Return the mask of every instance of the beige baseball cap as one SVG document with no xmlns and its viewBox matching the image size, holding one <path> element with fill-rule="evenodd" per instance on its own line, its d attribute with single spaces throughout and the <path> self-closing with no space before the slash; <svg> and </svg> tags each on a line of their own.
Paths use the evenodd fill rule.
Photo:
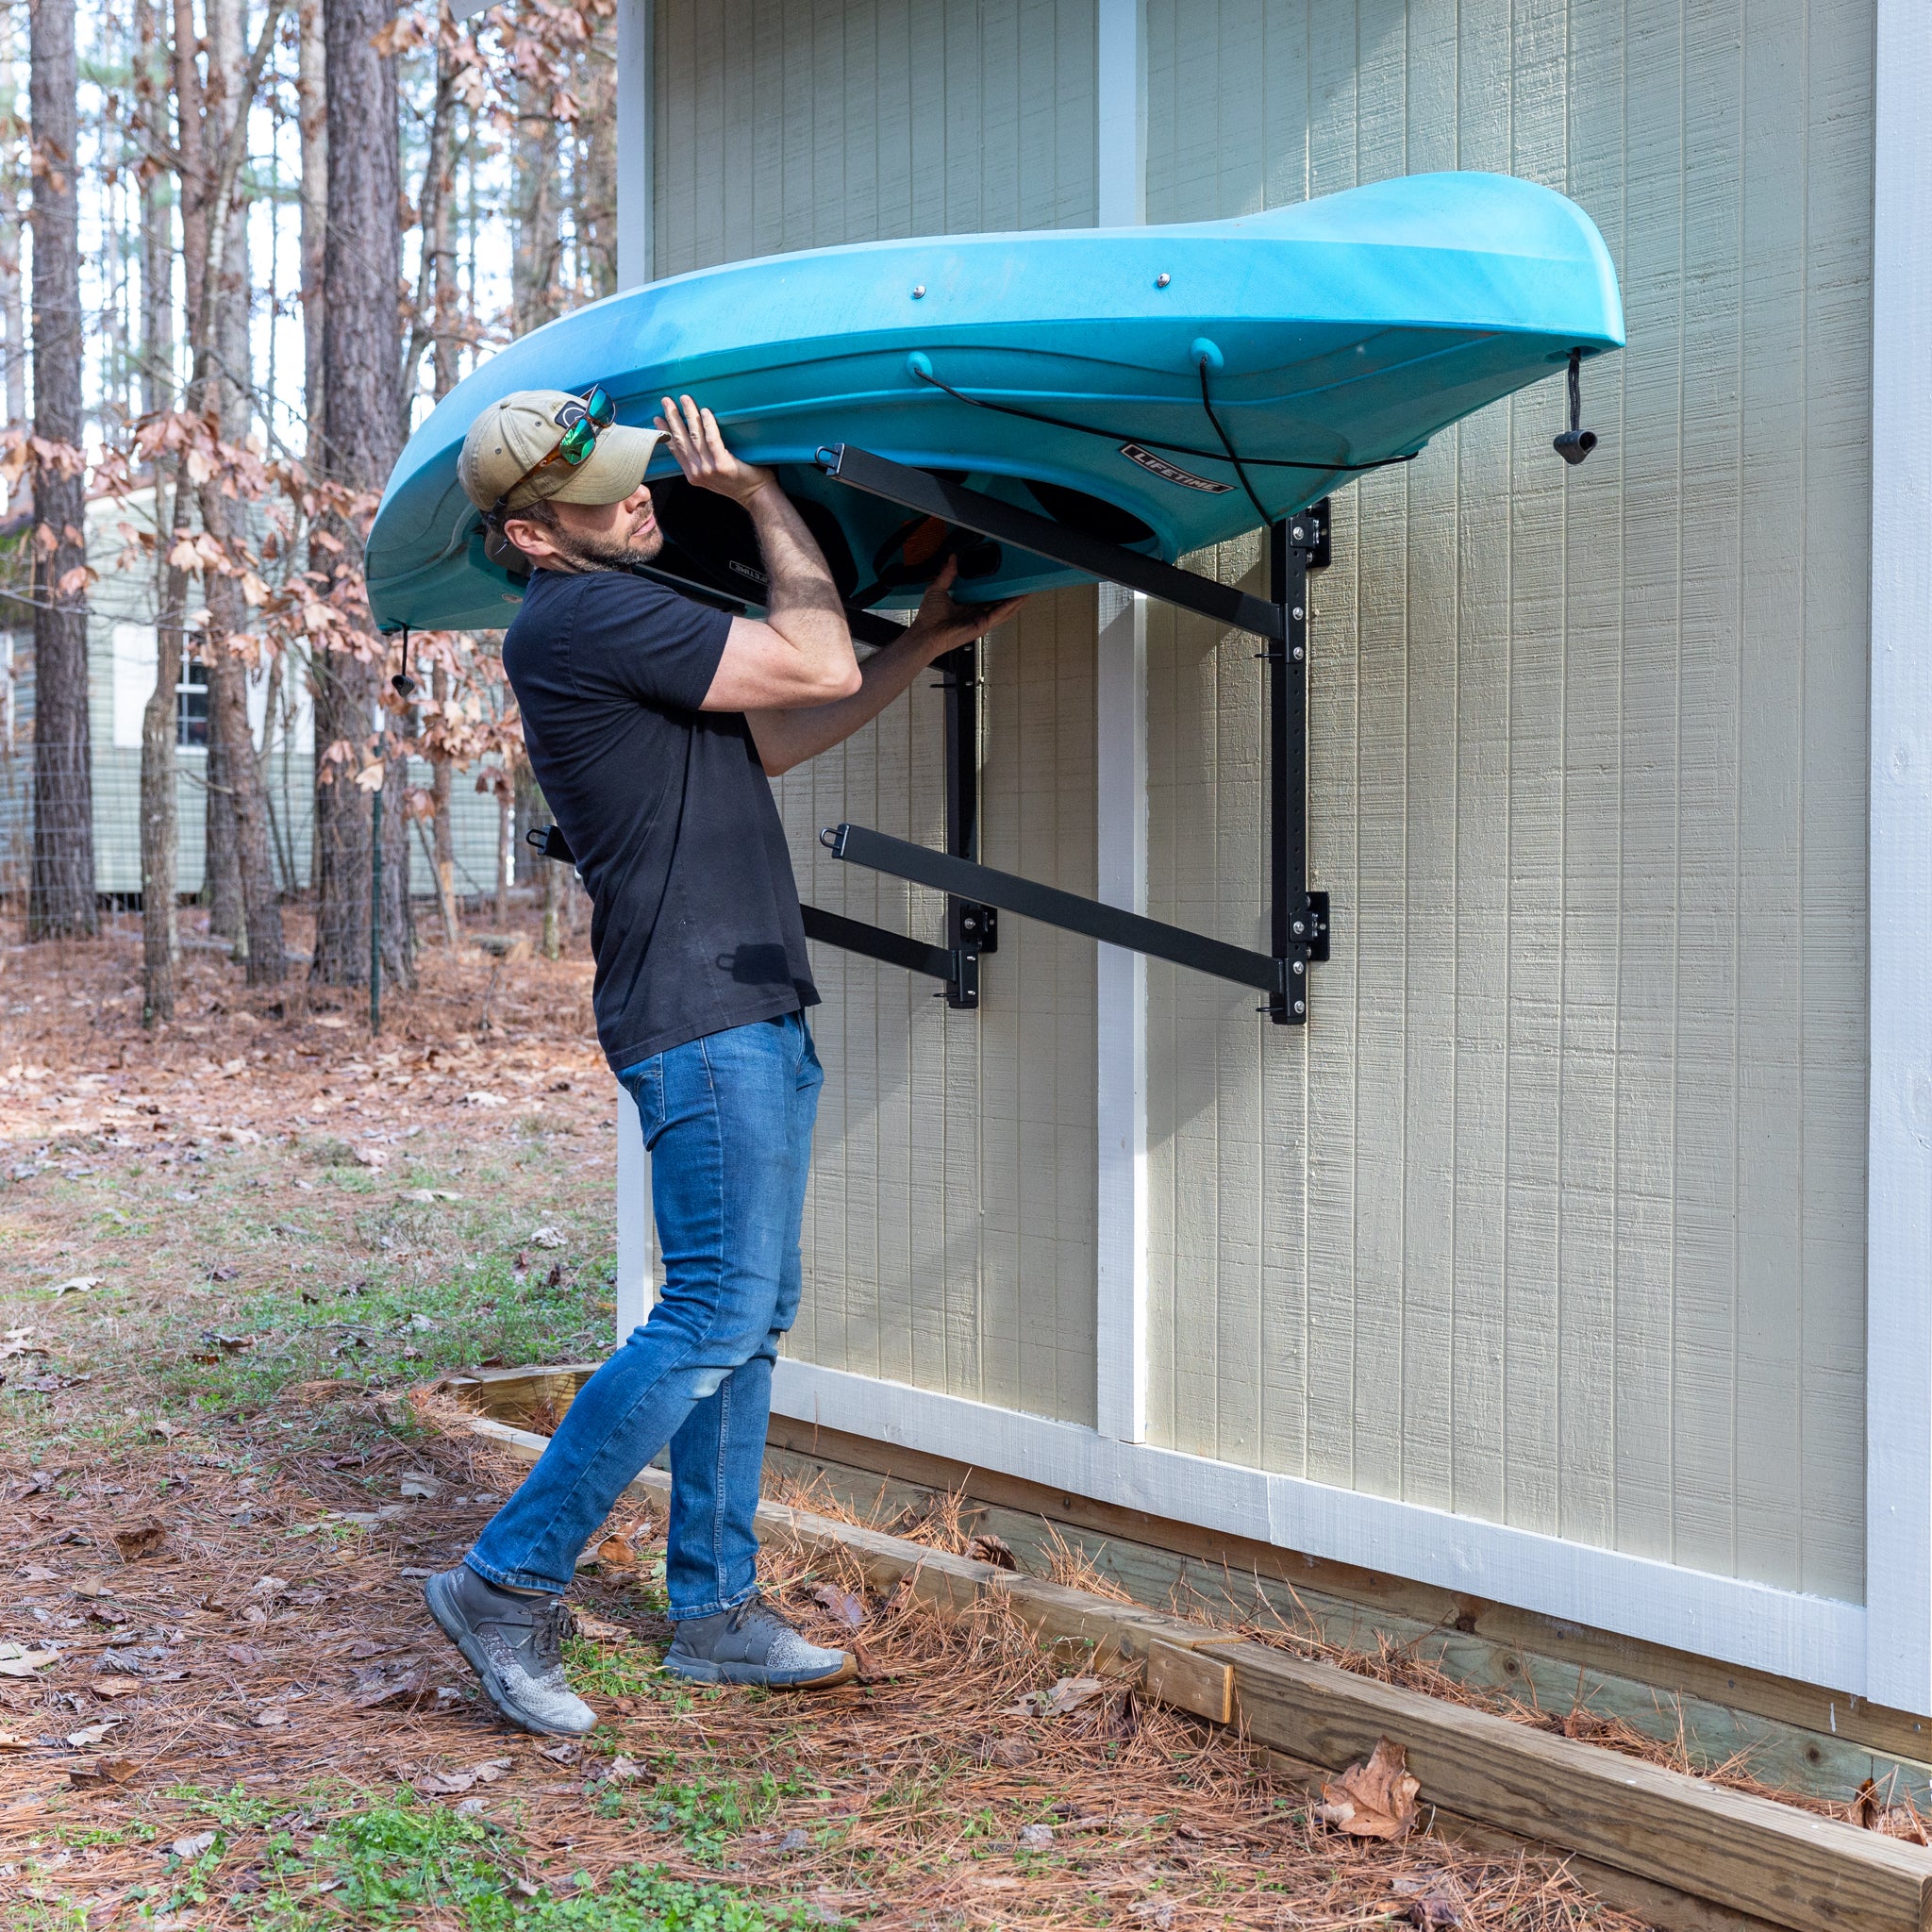
<svg viewBox="0 0 1932 1932">
<path fill-rule="evenodd" d="M 558 445 L 570 419 L 566 406 L 581 404 L 581 397 L 560 390 L 532 390 L 513 392 L 484 410 L 469 429 L 458 458 L 458 477 L 465 493 L 479 509 L 490 510 L 508 493 L 508 510 L 521 508 L 541 498 L 592 506 L 619 502 L 638 488 L 662 432 L 615 423 L 600 430 L 591 455 L 575 467 L 561 460 L 536 469 Z"/>
</svg>

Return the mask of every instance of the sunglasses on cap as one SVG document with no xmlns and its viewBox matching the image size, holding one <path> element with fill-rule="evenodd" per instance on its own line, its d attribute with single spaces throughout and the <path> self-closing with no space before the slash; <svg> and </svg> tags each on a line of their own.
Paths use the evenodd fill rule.
<svg viewBox="0 0 1932 1932">
<path fill-rule="evenodd" d="M 558 445 L 515 479 L 491 508 L 491 516 L 500 516 L 511 495 L 526 482 L 558 461 L 575 468 L 586 460 L 594 449 L 598 434 L 615 421 L 614 406 L 602 385 L 594 385 L 580 397 L 568 400 L 558 408 L 552 422 L 563 431 Z"/>
</svg>

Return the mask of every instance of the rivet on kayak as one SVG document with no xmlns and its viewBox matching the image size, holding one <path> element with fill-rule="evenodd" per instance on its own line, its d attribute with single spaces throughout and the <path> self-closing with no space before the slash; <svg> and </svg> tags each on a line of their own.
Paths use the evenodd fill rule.
<svg viewBox="0 0 1932 1932">
<path fill-rule="evenodd" d="M 1190 359 L 1197 366 L 1218 371 L 1224 367 L 1224 358 L 1221 349 L 1211 339 L 1202 337 L 1194 340 L 1190 348 Z"/>
<path fill-rule="evenodd" d="M 913 299 L 923 299 L 926 292 L 925 286 L 922 284 L 914 286 L 911 292 Z"/>
<path fill-rule="evenodd" d="M 1156 277 L 1156 287 L 1164 289 L 1170 285 L 1172 275 L 1163 272 Z"/>
</svg>

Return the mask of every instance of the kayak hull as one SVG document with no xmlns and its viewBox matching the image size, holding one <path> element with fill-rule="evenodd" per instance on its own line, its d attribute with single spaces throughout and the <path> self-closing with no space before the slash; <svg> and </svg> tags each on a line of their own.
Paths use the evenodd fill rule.
<svg viewBox="0 0 1932 1932">
<path fill-rule="evenodd" d="M 774 468 L 813 525 L 846 597 L 882 608 L 909 606 L 947 548 L 960 550 L 963 595 L 990 599 L 1088 579 L 1011 546 L 936 544 L 897 508 L 827 479 L 815 461 L 820 449 L 846 441 L 915 467 L 942 470 L 977 489 L 1169 561 L 1291 512 L 1372 467 L 1410 457 L 1453 422 L 1562 369 L 1574 348 L 1590 357 L 1624 344 L 1622 308 L 1608 254 L 1589 217 L 1560 194 L 1505 176 L 1461 174 L 1407 177 L 1228 222 L 1124 230 L 1063 230 L 869 243 L 724 265 L 647 286 L 569 314 L 506 347 L 450 393 L 414 433 L 389 483 L 367 548 L 371 604 L 382 627 L 497 627 L 508 622 L 520 587 L 483 556 L 478 519 L 455 480 L 462 436 L 480 409 L 515 389 L 606 386 L 623 421 L 648 424 L 665 394 L 691 393 L 715 412 L 735 453 Z M 763 585 L 748 524 L 732 505 L 690 490 L 661 456 L 649 477 L 673 547 L 665 561 L 694 581 L 757 605 Z"/>
</svg>

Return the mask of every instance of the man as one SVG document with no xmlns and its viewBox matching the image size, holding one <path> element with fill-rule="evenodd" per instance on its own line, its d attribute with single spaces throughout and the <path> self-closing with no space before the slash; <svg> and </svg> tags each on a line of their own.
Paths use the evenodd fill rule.
<svg viewBox="0 0 1932 1932">
<path fill-rule="evenodd" d="M 635 1474 L 668 1442 L 673 1477 L 666 1583 L 675 1631 L 666 1668 L 694 1680 L 802 1688 L 844 1683 L 857 1671 L 849 1654 L 811 1644 L 758 1595 L 754 1525 L 777 1340 L 794 1321 L 801 1287 L 799 1233 L 821 1072 L 803 1014 L 816 1001 L 789 855 L 767 779 L 848 737 L 882 710 L 940 654 L 987 632 L 1018 608 L 955 605 L 948 561 L 905 635 L 859 667 L 824 558 L 771 473 L 732 458 L 708 409 L 666 397 L 653 431 L 616 425 L 602 391 L 516 392 L 482 414 L 466 438 L 458 473 L 499 556 L 509 545 L 531 564 L 530 585 L 503 646 L 533 768 L 593 899 L 594 1010 L 606 1058 L 637 1102 L 652 1157 L 652 1195 L 667 1282 L 650 1316 L 582 1388 L 536 1467 L 457 1568 L 427 1579 L 427 1604 L 506 1718 L 530 1731 L 583 1734 L 596 1720 L 562 1676 L 563 1596 L 579 1553 Z M 725 616 L 633 573 L 662 547 L 642 473 L 661 437 L 689 482 L 740 503 L 754 522 L 769 579 L 765 620 Z"/>
</svg>

